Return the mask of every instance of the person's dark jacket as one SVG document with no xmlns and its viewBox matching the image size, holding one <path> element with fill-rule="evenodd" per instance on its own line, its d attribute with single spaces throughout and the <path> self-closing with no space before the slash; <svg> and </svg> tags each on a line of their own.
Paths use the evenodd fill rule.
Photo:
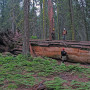
<svg viewBox="0 0 90 90">
<path fill-rule="evenodd" d="M 61 56 L 66 56 L 68 54 L 64 51 L 61 51 Z"/>
</svg>

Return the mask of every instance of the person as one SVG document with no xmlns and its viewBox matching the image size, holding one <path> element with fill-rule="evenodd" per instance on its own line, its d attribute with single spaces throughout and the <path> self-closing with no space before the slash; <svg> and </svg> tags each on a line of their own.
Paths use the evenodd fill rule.
<svg viewBox="0 0 90 90">
<path fill-rule="evenodd" d="M 52 40 L 55 40 L 55 33 L 56 32 L 52 31 L 51 36 L 52 36 Z"/>
<path fill-rule="evenodd" d="M 63 48 L 61 52 L 61 59 L 63 63 L 67 60 L 67 53 L 64 48 Z"/>
<path fill-rule="evenodd" d="M 52 40 L 55 40 L 55 29 L 54 27 L 51 34 Z"/>
<path fill-rule="evenodd" d="M 63 40 L 67 39 L 66 38 L 66 36 L 67 32 L 65 28 L 64 27 L 63 34 Z"/>
</svg>

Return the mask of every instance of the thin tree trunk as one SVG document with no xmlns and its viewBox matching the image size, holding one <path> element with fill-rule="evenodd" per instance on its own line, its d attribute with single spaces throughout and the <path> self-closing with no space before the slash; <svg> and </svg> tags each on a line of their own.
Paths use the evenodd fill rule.
<svg viewBox="0 0 90 90">
<path fill-rule="evenodd" d="M 16 30 L 15 25 L 15 4 L 14 6 L 15 2 L 16 1 L 12 0 L 12 6 L 13 4 L 12 13 L 12 29 L 13 35 L 15 32 L 15 28 Z"/>
<path fill-rule="evenodd" d="M 29 1 L 31 0 L 24 0 L 24 26 L 23 39 L 23 53 L 24 55 L 28 55 L 29 53 L 29 34 L 30 36 L 29 31 L 29 12 L 30 2 Z"/>
<path fill-rule="evenodd" d="M 5 4 L 5 0 L 2 0 L 1 9 L 1 22 L 2 28 L 4 28 L 3 23 L 4 23 L 4 19 L 5 15 L 4 16 Z"/>
<path fill-rule="evenodd" d="M 40 32 L 40 38 L 44 38 L 42 36 L 43 31 L 42 33 L 43 27 L 41 26 L 43 26 L 42 22 L 43 22 L 42 16 L 43 18 L 42 14 L 43 16 L 42 11 L 43 11 L 42 8 L 42 1 L 40 0 L 40 30 L 41 34 Z"/>
<path fill-rule="evenodd" d="M 72 38 L 72 40 L 75 40 L 75 35 L 74 24 L 74 20 L 73 13 L 72 0 L 69 0 L 69 3 L 70 13 L 71 25 Z"/>
<path fill-rule="evenodd" d="M 12 31 L 14 35 L 15 32 L 15 12 L 13 7 L 12 16 Z"/>
<path fill-rule="evenodd" d="M 31 35 L 36 36 L 36 30 L 35 26 L 36 22 L 36 18 L 34 17 L 36 17 L 35 12 L 35 2 L 34 1 L 36 0 L 33 0 L 33 8 L 32 6 L 33 10 L 33 22 L 32 23 L 34 24 L 32 24 L 34 28 L 33 28 L 32 32 L 34 33 Z"/>
<path fill-rule="evenodd" d="M 45 0 L 43 0 L 43 33 L 42 36 L 43 34 L 43 39 L 45 39 Z"/>
<path fill-rule="evenodd" d="M 60 35 L 59 24 L 59 5 L 58 4 L 59 4 L 58 0 L 57 0 L 57 26 L 58 36 L 58 40 L 60 40 Z"/>
</svg>

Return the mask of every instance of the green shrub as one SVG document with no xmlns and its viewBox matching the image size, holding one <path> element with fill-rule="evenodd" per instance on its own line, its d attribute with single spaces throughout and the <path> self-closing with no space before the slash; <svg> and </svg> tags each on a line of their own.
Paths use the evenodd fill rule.
<svg viewBox="0 0 90 90">
<path fill-rule="evenodd" d="M 0 78 L 0 84 L 3 84 L 3 82 L 5 78 L 1 77 L 3 78 Z"/>
<path fill-rule="evenodd" d="M 31 39 L 37 39 L 37 36 L 31 36 Z"/>
<path fill-rule="evenodd" d="M 17 86 L 18 85 L 13 84 L 9 84 L 8 87 L 10 89 L 14 89 L 15 88 L 16 90 Z"/>
<path fill-rule="evenodd" d="M 60 90 L 64 89 L 63 85 L 64 81 L 65 83 L 66 81 L 58 77 L 55 77 L 54 80 L 48 81 L 47 81 L 44 83 L 47 87 L 49 89 L 56 90 Z"/>
<path fill-rule="evenodd" d="M 71 83 L 72 87 L 71 85 L 72 89 L 81 90 L 90 90 L 90 82 L 79 82 L 74 80 L 73 79 Z"/>
<path fill-rule="evenodd" d="M 28 76 L 24 76 L 23 78 L 16 79 L 14 80 L 18 85 L 23 84 L 24 85 L 28 85 L 32 86 L 36 84 L 35 82 L 35 78 L 32 76 L 26 77 Z"/>
<path fill-rule="evenodd" d="M 72 71 L 81 72 L 85 71 L 85 68 L 82 67 L 78 65 L 70 65 L 68 66 L 67 67 L 67 71 Z"/>
</svg>

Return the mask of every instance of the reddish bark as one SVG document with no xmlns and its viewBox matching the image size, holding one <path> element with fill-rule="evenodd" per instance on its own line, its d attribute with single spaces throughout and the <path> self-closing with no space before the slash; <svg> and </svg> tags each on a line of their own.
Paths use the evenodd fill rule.
<svg viewBox="0 0 90 90">
<path fill-rule="evenodd" d="M 90 63 L 90 42 L 81 42 L 69 41 L 71 42 L 67 41 L 31 41 L 32 49 L 36 56 L 43 56 L 55 58 L 60 59 L 61 55 L 61 52 L 62 48 L 65 48 L 66 53 L 67 51 L 68 56 L 68 60 L 74 62 L 75 62 Z"/>
<path fill-rule="evenodd" d="M 52 40 L 53 38 L 52 37 L 52 33 L 56 33 L 54 31 L 54 19 L 53 15 L 54 17 L 53 9 L 53 5 L 51 0 L 48 0 L 48 10 L 49 22 L 49 39 Z"/>
</svg>

